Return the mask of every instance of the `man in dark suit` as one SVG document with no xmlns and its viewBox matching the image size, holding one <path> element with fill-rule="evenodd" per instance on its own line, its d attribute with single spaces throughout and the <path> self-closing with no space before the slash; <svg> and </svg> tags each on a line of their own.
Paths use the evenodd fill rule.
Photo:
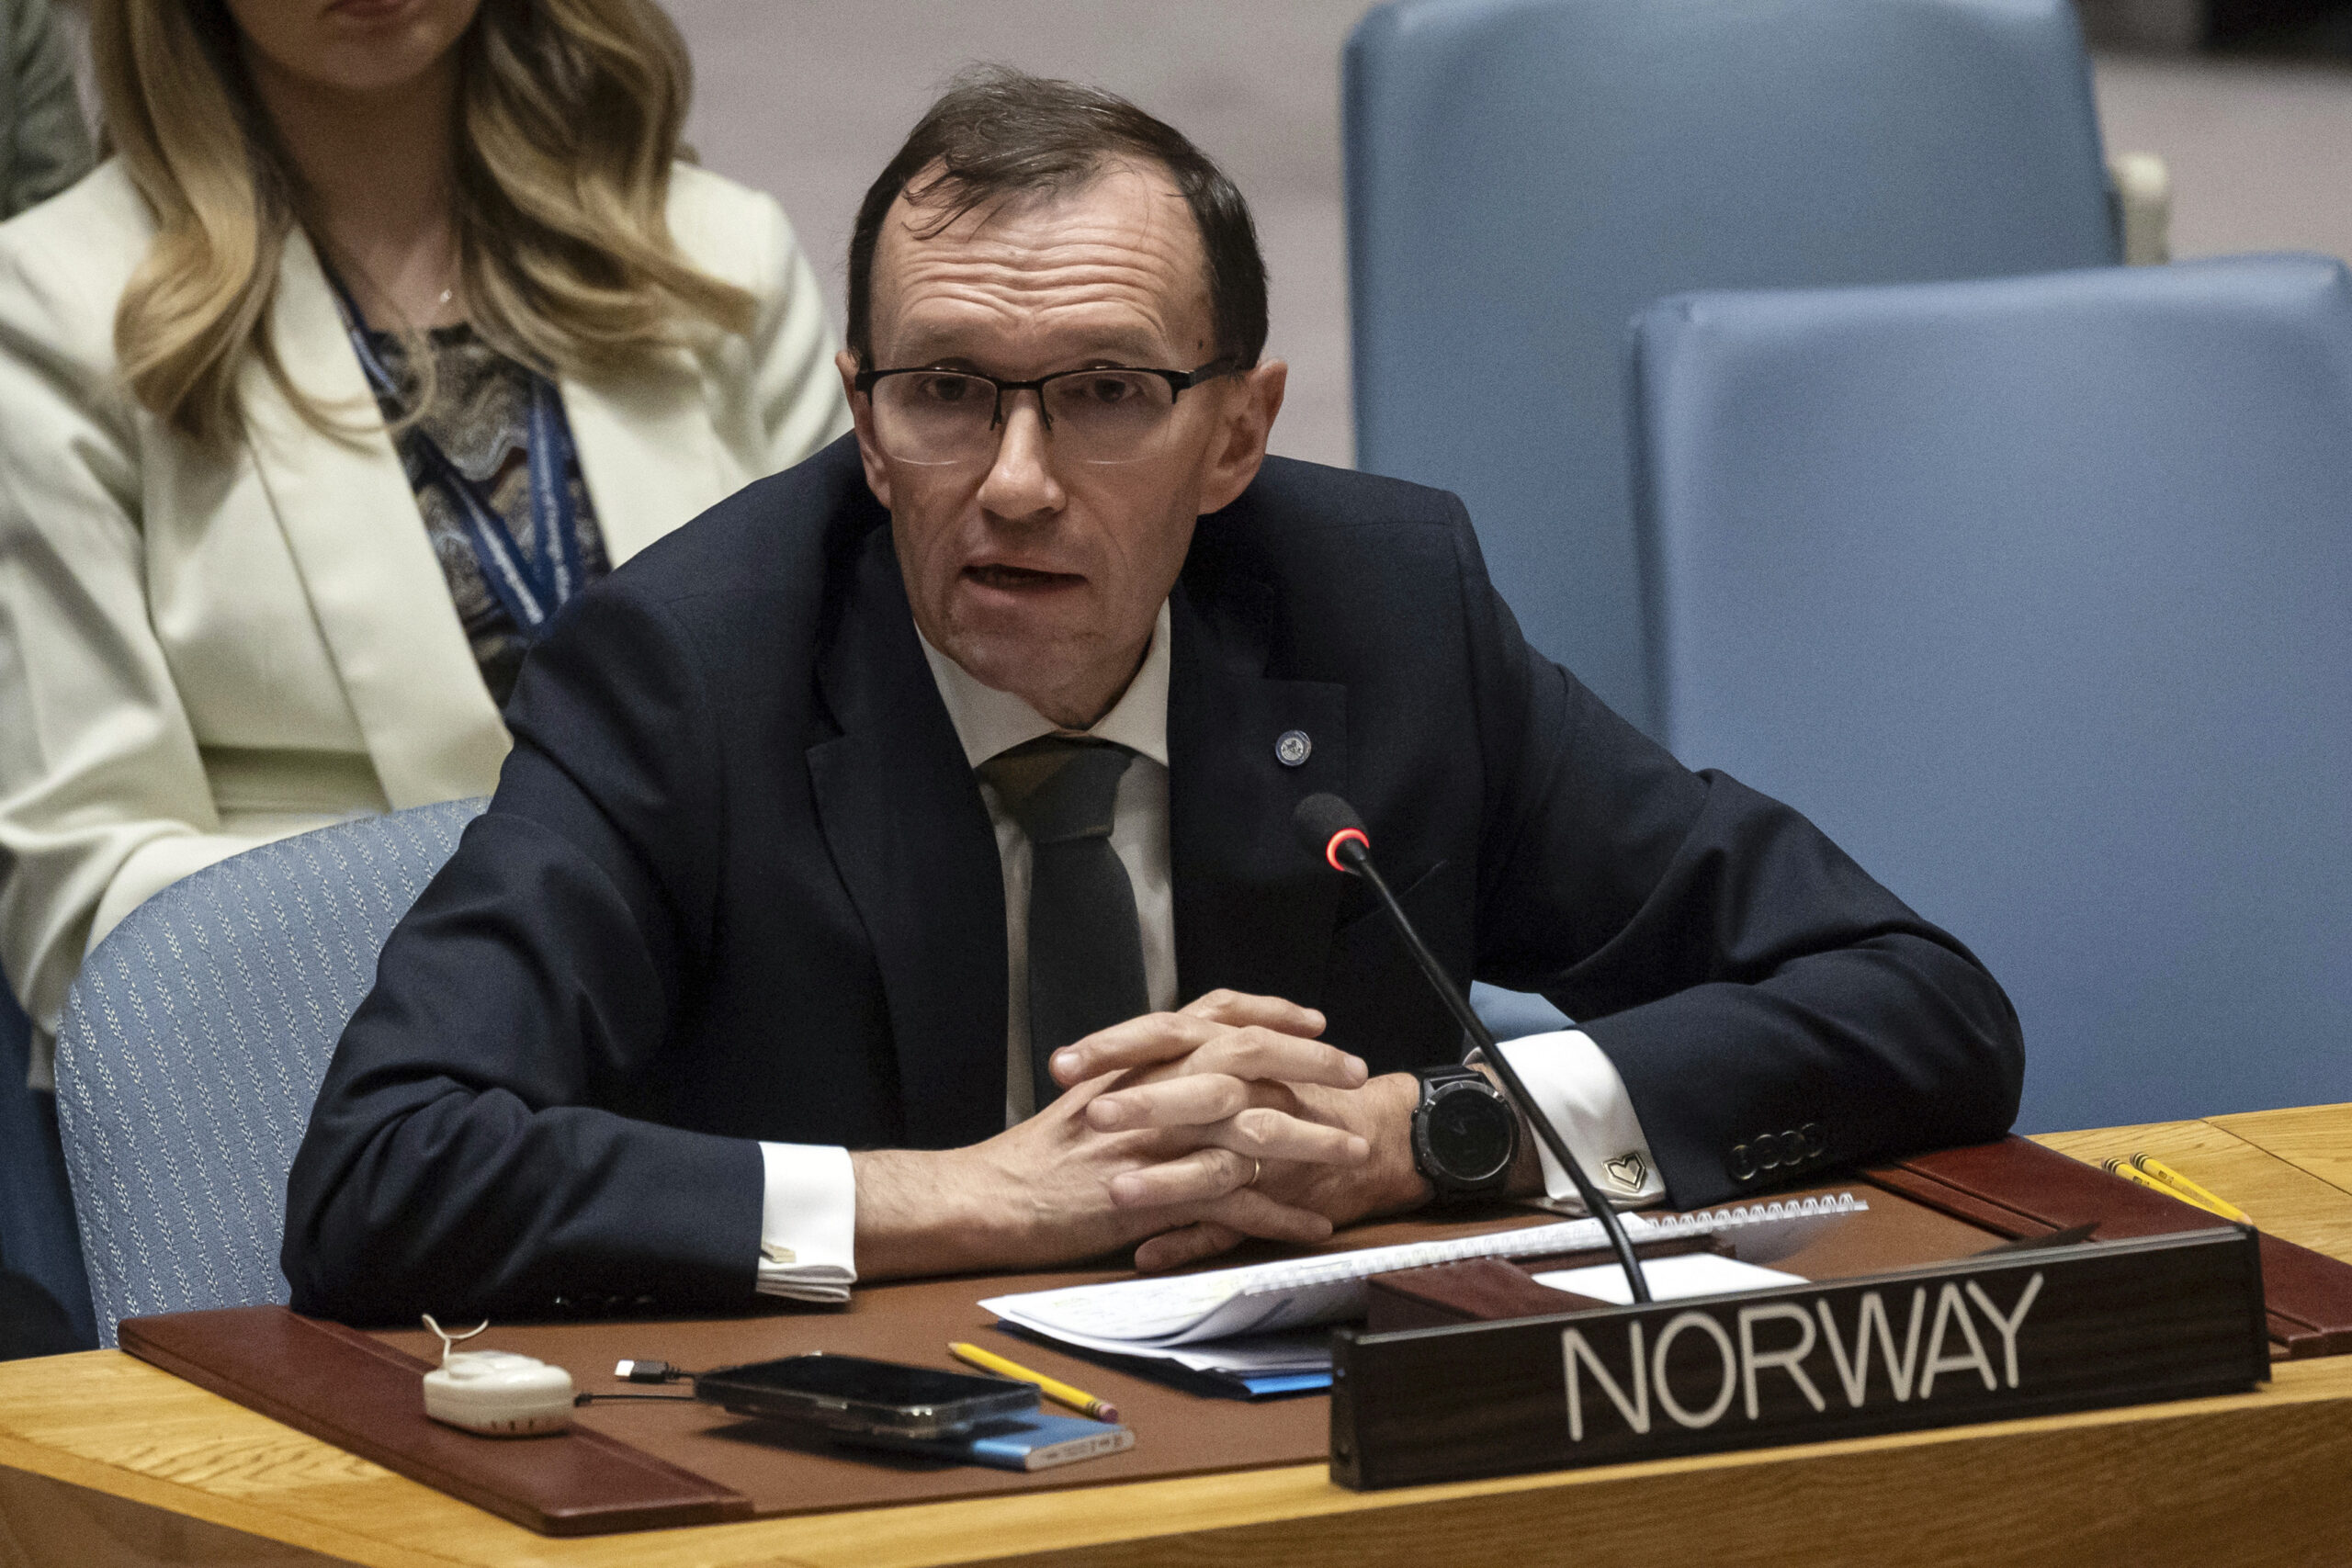
<svg viewBox="0 0 2352 1568">
<path fill-rule="evenodd" d="M 384 951 L 378 985 L 342 1040 L 290 1179 L 284 1261 L 299 1308 L 352 1316 L 598 1304 L 687 1309 L 739 1304 L 752 1291 L 837 1299 L 854 1279 L 1058 1263 L 1132 1246 L 1141 1268 L 1185 1263 L 1252 1235 L 1301 1240 L 1446 1194 L 1561 1186 L 1458 1058 L 1460 1036 L 1364 893 L 1296 840 L 1293 807 L 1320 790 L 1355 801 L 1417 925 L 1453 974 L 1545 993 L 1584 1027 L 1508 1048 L 1547 1110 L 1626 1199 L 1702 1205 L 1804 1170 L 1999 1134 L 2014 1114 L 2022 1065 L 2014 1011 L 1965 949 L 1908 911 L 1795 813 L 1717 774 L 1691 774 L 1523 643 L 1450 495 L 1263 456 L 1285 371 L 1264 360 L 1264 276 L 1241 197 L 1182 136 L 1108 95 L 996 73 L 963 82 L 929 113 L 865 201 L 851 254 L 850 384 L 856 436 L 733 498 L 615 574 L 531 655 L 509 715 L 516 743 L 495 799 Z"/>
</svg>

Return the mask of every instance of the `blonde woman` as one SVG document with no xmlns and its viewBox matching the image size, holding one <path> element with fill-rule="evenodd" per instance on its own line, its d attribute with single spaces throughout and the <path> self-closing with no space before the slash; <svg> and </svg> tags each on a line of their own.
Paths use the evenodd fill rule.
<svg viewBox="0 0 2352 1568">
<path fill-rule="evenodd" d="M 688 78 L 681 40 L 652 0 L 93 0 L 92 43 L 114 156 L 71 191 L 0 228 L 0 956 L 39 1031 L 51 1035 L 82 954 L 139 902 L 191 872 L 262 841 L 351 816 L 490 792 L 509 743 L 498 709 L 525 649 L 582 586 L 742 484 L 795 462 L 847 427 L 815 282 L 776 204 L 678 161 Z M 34 1082 L 49 1075 L 47 1039 L 34 1044 Z"/>
</svg>

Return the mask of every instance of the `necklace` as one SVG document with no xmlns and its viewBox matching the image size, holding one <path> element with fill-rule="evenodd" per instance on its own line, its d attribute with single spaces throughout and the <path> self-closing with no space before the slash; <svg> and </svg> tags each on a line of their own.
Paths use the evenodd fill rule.
<svg viewBox="0 0 2352 1568">
<path fill-rule="evenodd" d="M 379 283 L 372 270 L 354 258 L 348 262 L 349 268 L 368 285 L 369 291 L 392 309 L 396 314 L 404 315 L 393 302 L 395 297 Z M 439 291 L 435 299 L 435 311 L 447 308 L 454 300 L 457 284 L 453 281 Z M 453 261 L 450 271 L 454 272 L 456 265 Z"/>
</svg>

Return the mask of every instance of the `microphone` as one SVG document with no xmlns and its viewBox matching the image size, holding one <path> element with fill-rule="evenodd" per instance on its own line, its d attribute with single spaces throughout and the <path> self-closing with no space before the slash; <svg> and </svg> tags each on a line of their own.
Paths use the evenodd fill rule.
<svg viewBox="0 0 2352 1568">
<path fill-rule="evenodd" d="M 1438 996 L 1493 1069 L 1508 1099 L 1532 1127 L 1569 1177 L 1591 1215 L 1599 1221 L 1625 1275 L 1634 1302 L 1645 1303 L 1652 1300 L 1640 1262 L 1612 1205 L 1602 1195 L 1498 1048 L 1491 1034 L 1417 931 L 1373 861 L 1368 836 L 1354 807 L 1334 794 L 1319 793 L 1306 797 L 1294 811 L 1294 821 L 1308 846 L 1336 870 L 1359 876 L 1372 886 L 1397 933 Z"/>
</svg>

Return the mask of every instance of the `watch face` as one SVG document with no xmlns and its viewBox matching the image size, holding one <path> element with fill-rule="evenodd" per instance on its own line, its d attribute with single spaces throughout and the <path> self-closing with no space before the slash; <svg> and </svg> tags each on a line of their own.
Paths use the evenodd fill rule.
<svg viewBox="0 0 2352 1568">
<path fill-rule="evenodd" d="M 1433 1159 L 1456 1181 L 1480 1183 L 1501 1174 L 1512 1153 L 1514 1122 L 1511 1111 L 1492 1094 L 1475 1085 L 1458 1084 L 1441 1088 L 1426 1112 L 1427 1142 Z"/>
</svg>

